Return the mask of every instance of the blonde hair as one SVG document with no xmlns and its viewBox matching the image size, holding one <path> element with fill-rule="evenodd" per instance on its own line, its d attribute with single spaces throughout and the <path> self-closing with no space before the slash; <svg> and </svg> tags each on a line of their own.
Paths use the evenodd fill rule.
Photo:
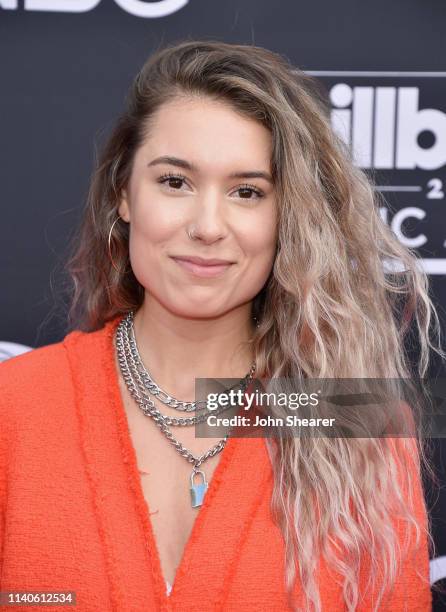
<svg viewBox="0 0 446 612">
<path fill-rule="evenodd" d="M 421 346 L 417 374 L 422 378 L 428 369 L 430 348 L 442 356 L 438 316 L 428 294 L 428 279 L 418 264 L 415 253 L 401 245 L 379 215 L 380 199 L 367 175 L 354 165 L 349 150 L 331 128 L 328 104 L 317 81 L 290 64 L 286 58 L 260 47 L 211 41 L 187 40 L 161 48 L 151 55 L 134 80 L 129 93 L 125 112 L 120 116 L 100 156 L 92 181 L 81 230 L 68 266 L 74 284 L 70 313 L 71 326 L 88 331 L 98 329 L 108 320 L 141 306 L 145 292 L 134 276 L 128 258 L 128 224 L 116 223 L 112 242 L 114 266 L 106 255 L 108 234 L 117 213 L 120 195 L 129 180 L 135 152 L 150 133 L 151 119 L 158 108 L 175 97 L 201 95 L 226 102 L 235 110 L 269 128 L 273 141 L 272 165 L 279 215 L 277 250 L 273 268 L 263 290 L 253 299 L 253 313 L 261 321 L 252 341 L 258 372 L 273 377 L 322 378 L 409 378 L 412 374 L 404 342 L 413 323 Z M 417 485 L 405 460 L 413 461 L 418 479 L 421 459 L 432 477 L 419 429 L 412 440 L 399 439 L 397 453 L 387 438 L 281 437 L 268 441 L 273 464 L 274 484 L 271 508 L 285 539 L 286 583 L 290 604 L 293 585 L 298 572 L 307 604 L 319 612 L 321 605 L 315 572 L 321 552 L 343 578 L 343 594 L 348 611 L 355 609 L 359 600 L 358 573 L 363 553 L 370 547 L 370 582 L 382 571 L 381 587 L 375 609 L 398 576 L 398 534 L 392 522 L 395 511 L 415 527 L 417 544 L 422 536 L 410 498 L 405 492 Z M 404 271 L 386 275 L 383 262 L 394 259 L 402 262 Z"/>
</svg>

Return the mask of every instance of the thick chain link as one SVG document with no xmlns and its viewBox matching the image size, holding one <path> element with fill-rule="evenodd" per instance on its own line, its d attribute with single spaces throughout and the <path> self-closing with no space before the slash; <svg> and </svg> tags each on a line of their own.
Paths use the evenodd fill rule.
<svg viewBox="0 0 446 612">
<path fill-rule="evenodd" d="M 128 341 L 128 347 L 140 376 L 139 379 L 141 386 L 147 388 L 150 393 L 165 404 L 177 410 L 189 412 L 196 411 L 200 405 L 206 408 L 206 400 L 190 402 L 184 402 L 172 397 L 159 387 L 146 368 L 139 353 L 136 341 L 134 327 L 134 313 L 130 312 L 125 319 L 126 325 L 126 338 Z M 226 390 L 224 394 L 231 390 L 235 390 L 239 385 L 243 392 L 245 391 L 255 372 L 255 362 L 253 362 L 249 372 L 240 382 Z"/>
<path fill-rule="evenodd" d="M 131 332 L 133 325 L 133 313 L 129 313 L 119 324 L 116 331 L 116 338 L 117 358 L 123 378 L 130 393 L 146 416 L 150 416 L 166 437 L 180 454 L 196 467 L 200 466 L 205 460 L 223 450 L 229 436 L 227 435 L 214 446 L 199 457 L 190 452 L 181 442 L 174 437 L 167 425 L 174 425 L 185 426 L 195 424 L 207 419 L 207 413 L 198 416 L 187 418 L 170 417 L 161 413 L 155 406 L 153 401 L 148 396 L 144 389 L 147 388 L 143 375 L 140 371 L 142 362 L 136 347 L 136 342 L 131 343 Z M 246 387 L 255 370 L 255 364 L 247 376 L 242 380 L 241 385 Z M 217 414 L 228 408 L 228 406 L 223 406 L 212 413 Z M 179 402 L 166 393 L 164 397 L 177 403 Z M 196 403 L 181 402 L 185 404 L 192 405 Z"/>
</svg>

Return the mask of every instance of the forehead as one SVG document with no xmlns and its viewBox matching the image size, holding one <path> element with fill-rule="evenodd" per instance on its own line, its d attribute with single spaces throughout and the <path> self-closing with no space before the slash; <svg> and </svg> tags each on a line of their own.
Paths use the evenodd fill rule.
<svg viewBox="0 0 446 612">
<path fill-rule="evenodd" d="M 243 115 L 231 106 L 229 102 L 221 101 L 202 96 L 176 98 L 162 105 L 153 115 L 148 125 L 148 132 L 142 147 L 144 152 L 153 156 L 160 155 L 169 155 L 186 158 L 198 165 L 231 166 L 239 164 L 260 167 L 266 171 L 270 170 L 272 147 L 272 137 L 270 131 L 259 122 Z"/>
</svg>

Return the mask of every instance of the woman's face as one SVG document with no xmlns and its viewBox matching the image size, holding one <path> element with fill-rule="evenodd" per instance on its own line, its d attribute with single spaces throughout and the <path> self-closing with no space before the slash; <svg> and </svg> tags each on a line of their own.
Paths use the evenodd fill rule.
<svg viewBox="0 0 446 612">
<path fill-rule="evenodd" d="M 150 296 L 177 315 L 194 318 L 218 316 L 251 301 L 265 284 L 273 265 L 277 236 L 277 210 L 270 164 L 272 142 L 270 132 L 259 123 L 240 116 L 224 103 L 198 97 L 176 99 L 162 106 L 155 115 L 148 138 L 136 153 L 129 183 L 119 207 L 120 216 L 130 224 L 130 261 L 136 278 Z M 223 259 L 228 264 L 221 266 L 198 266 L 177 258 Z"/>
</svg>

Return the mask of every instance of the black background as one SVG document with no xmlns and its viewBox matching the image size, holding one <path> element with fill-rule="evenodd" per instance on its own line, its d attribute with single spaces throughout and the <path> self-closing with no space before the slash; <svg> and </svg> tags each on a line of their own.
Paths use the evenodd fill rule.
<svg viewBox="0 0 446 612">
<path fill-rule="evenodd" d="M 94 163 L 95 147 L 100 145 L 124 105 L 125 94 L 135 74 L 150 53 L 163 43 L 194 37 L 260 45 L 282 53 L 304 71 L 446 71 L 446 6 L 443 0 L 375 0 L 372 4 L 353 0 L 298 2 L 294 1 L 193 0 L 176 12 L 161 18 L 138 18 L 118 6 L 113 0 L 102 0 L 95 9 L 82 13 L 27 11 L 22 1 L 15 10 L 4 10 L 0 1 L 0 154 L 1 206 L 0 229 L 0 339 L 36 347 L 61 340 L 65 334 L 64 314 L 57 306 L 63 278 L 61 271 L 68 241 L 79 221 Z M 425 206 L 427 215 L 422 232 L 436 237 L 421 256 L 444 258 L 446 251 L 438 237 L 445 236 L 445 201 L 414 203 L 389 195 L 389 204 L 396 209 L 408 205 Z M 422 87 L 420 107 L 436 108 L 446 113 L 445 77 L 427 81 L 417 80 L 415 85 Z M 439 556 L 446 555 L 445 495 L 436 493 L 429 497 Z M 430 275 L 432 296 L 444 324 L 446 297 L 444 274 Z M 415 170 L 412 176 L 383 176 L 382 184 L 391 184 L 397 178 L 407 185 L 420 178 Z M 436 461 L 443 474 L 442 443 L 435 439 Z M 445 176 L 445 166 L 425 176 Z M 446 608 L 435 595 L 435 610 Z M 435 359 L 433 369 L 442 372 L 441 364 Z M 377 85 L 377 80 L 372 78 L 364 84 Z M 388 84 L 400 86 L 397 77 Z"/>
</svg>

